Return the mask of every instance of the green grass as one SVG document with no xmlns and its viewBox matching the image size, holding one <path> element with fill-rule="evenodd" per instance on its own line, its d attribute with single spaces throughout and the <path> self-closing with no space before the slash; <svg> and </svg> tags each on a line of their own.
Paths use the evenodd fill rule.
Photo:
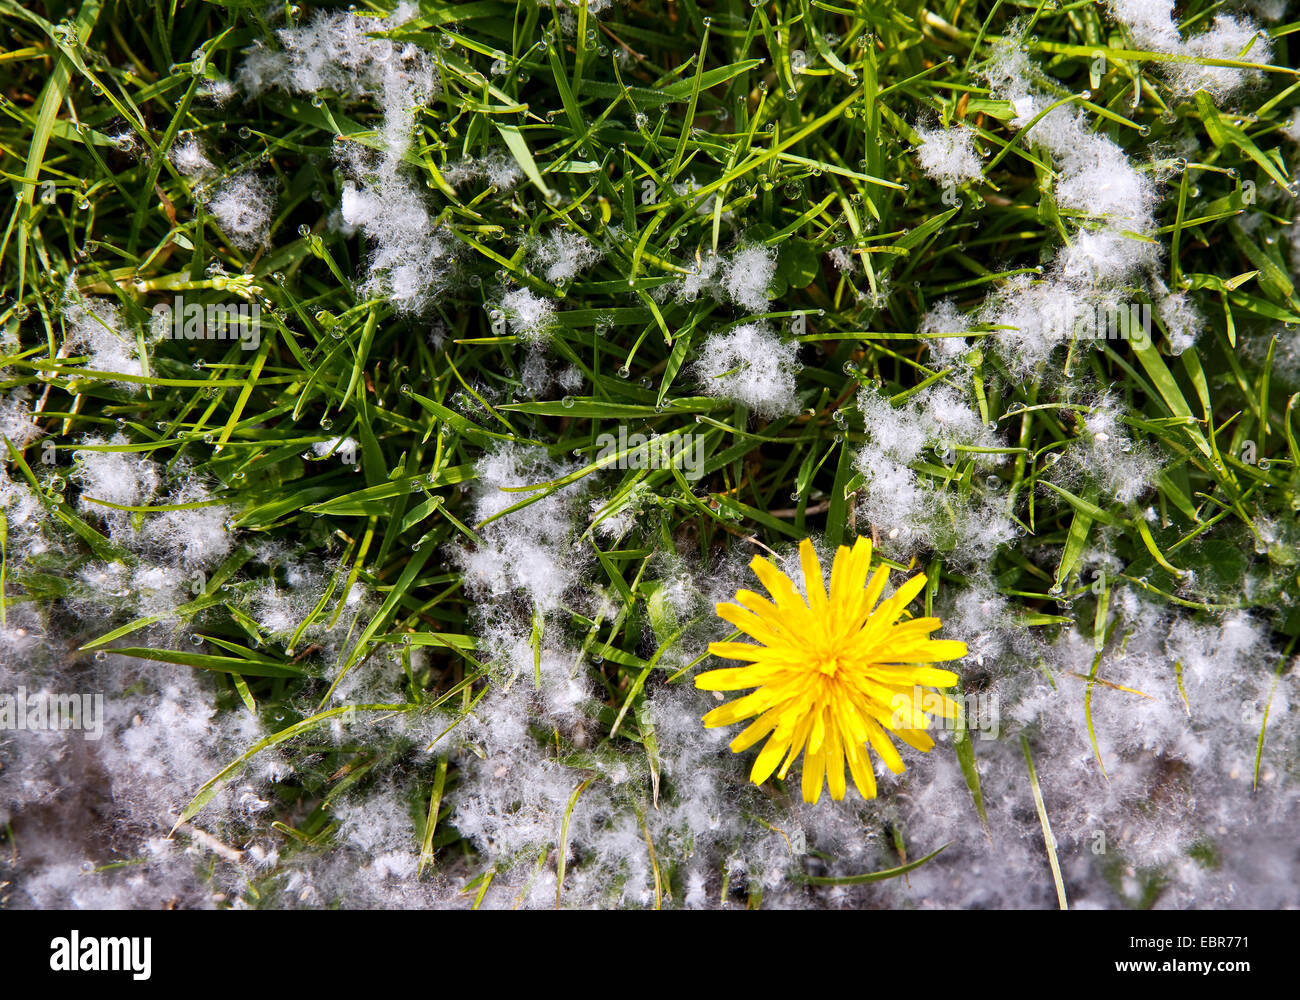
<svg viewBox="0 0 1300 1000">
<path fill-rule="evenodd" d="M 599 620 L 568 606 L 535 625 L 582 645 L 605 700 L 594 752 L 655 752 L 646 693 L 704 657 L 663 623 L 651 565 L 656 553 L 682 551 L 706 568 L 730 553 L 816 536 L 834 544 L 872 530 L 855 515 L 855 452 L 867 430 L 853 400 L 863 386 L 877 386 L 898 405 L 934 382 L 960 387 L 1008 443 L 998 483 L 1024 533 L 983 567 L 1028 629 L 1053 630 L 1073 622 L 1104 651 L 1123 639 L 1106 631 L 1111 588 L 1125 582 L 1192 613 L 1252 608 L 1291 646 L 1300 632 L 1296 513 L 1300 508 L 1296 375 L 1241 347 L 1300 322 L 1300 303 L 1286 255 L 1294 185 L 1281 132 L 1300 99 L 1296 72 L 1282 62 L 1300 22 L 1271 27 L 1277 60 L 1232 111 L 1169 94 L 1158 54 L 1137 50 L 1094 3 L 739 2 L 618 5 L 568 39 L 556 38 L 550 4 L 430 1 L 398 36 L 435 54 L 443 89 L 418 119 L 405 164 L 461 254 L 455 282 L 421 318 L 355 293 L 367 247 L 328 224 L 344 181 L 335 154 L 355 143 L 378 146 L 379 108 L 326 92 L 316 101 L 275 91 L 219 108 L 196 96 L 204 77 L 233 77 L 249 44 L 273 36 L 262 3 L 0 3 L 10 40 L 0 60 L 0 156 L 11 203 L 0 237 L 3 390 L 31 389 L 58 463 L 40 463 L 40 441 L 7 450 L 8 475 L 35 488 L 75 555 L 33 559 L 5 550 L 3 606 L 58 607 L 79 567 L 95 561 L 134 561 L 64 489 L 70 455 L 86 434 L 124 433 L 130 451 L 209 476 L 232 515 L 235 548 L 173 616 L 204 640 L 184 648 L 150 647 L 147 618 L 75 638 L 85 659 L 99 649 L 217 673 L 226 707 L 254 709 L 273 733 L 198 791 L 182 818 L 199 815 L 210 793 L 258 752 L 278 745 L 303 764 L 274 805 L 286 855 L 327 849 L 332 799 L 394 766 L 414 767 L 422 805 L 422 868 L 474 854 L 449 821 L 459 778 L 455 755 L 413 763 L 411 746 L 322 745 L 336 683 L 395 654 L 408 671 L 402 703 L 351 706 L 372 713 L 468 713 L 493 682 L 477 641 L 475 607 L 445 549 L 481 534 L 467 493 L 480 457 L 500 442 L 535 442 L 579 471 L 518 493 L 516 510 L 573 483 L 598 486 L 608 512 L 635 489 L 646 513 L 623 539 L 583 536 L 591 580 L 612 602 Z M 1110 388 L 1128 408 L 1127 427 L 1167 458 L 1157 484 L 1137 505 L 1045 482 L 1051 459 L 1082 431 L 1090 405 L 1063 401 L 1061 368 L 1021 379 L 977 328 L 965 363 L 939 368 L 915 334 L 924 312 L 945 296 L 970 309 L 1006 277 L 1040 266 L 1067 231 L 1049 191 L 1050 160 L 974 72 L 1015 16 L 1031 19 L 1030 55 L 1083 102 L 1093 126 L 1133 154 L 1195 146 L 1158 207 L 1166 283 L 1190 290 L 1208 325 L 1191 351 L 1077 344 L 1057 354 L 1076 381 Z M 650 294 L 741 234 L 779 254 L 768 320 L 785 331 L 804 313 L 798 415 L 761 422 L 730 401 L 702 394 L 690 366 L 706 335 L 747 318 L 706 295 L 689 302 Z M 114 298 L 136 325 L 177 290 L 216 302 L 231 296 L 218 264 L 263 311 L 261 349 L 167 341 L 148 346 L 149 370 L 132 393 L 65 351 L 60 297 L 71 274 L 84 291 Z M 272 568 L 252 558 L 269 538 L 296 554 L 331 553 L 332 593 L 311 615 L 323 620 L 352 587 L 365 585 L 379 604 L 336 661 L 316 655 L 297 638 L 273 638 L 238 603 Z M 224 174 L 260 169 L 280 190 L 268 247 L 249 254 L 234 246 L 166 155 L 187 134 L 225 151 Z M 533 399 L 521 381 L 527 346 L 492 325 L 496 289 L 514 283 L 556 303 L 549 357 L 582 373 L 580 391 Z M 916 166 L 913 125 L 924 115 L 974 125 L 988 153 L 983 184 L 962 186 L 957 207 Z M 672 470 L 603 468 L 596 439 L 624 424 L 631 433 L 704 435 L 706 466 L 698 484 Z M 597 266 L 558 288 L 528 270 L 520 238 L 558 227 L 606 249 Z M 493 152 L 512 155 L 525 177 L 511 192 L 447 184 L 447 164 Z M 974 454 L 914 466 L 959 502 L 985 492 Z M 971 578 L 941 546 L 922 563 L 941 593 Z M 1099 586 L 1079 569 L 1089 548 L 1102 543 L 1124 567 Z M 338 435 L 358 440 L 357 467 L 304 453 Z M 957 747 L 982 818 L 977 771 L 968 741 Z M 828 262 L 837 247 L 852 254 L 851 276 Z M 593 773 L 574 765 L 574 804 Z M 448 331 L 441 350 L 425 336 L 434 321 Z M 137 152 L 124 153 L 109 136 L 131 135 Z M 1260 192 L 1256 206 L 1241 203 L 1245 180 Z M 1089 79 L 1098 50 L 1107 69 Z"/>
</svg>

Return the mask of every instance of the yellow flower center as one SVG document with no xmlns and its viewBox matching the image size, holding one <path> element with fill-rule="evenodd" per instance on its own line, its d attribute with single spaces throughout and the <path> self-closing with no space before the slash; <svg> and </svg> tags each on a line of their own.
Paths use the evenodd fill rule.
<svg viewBox="0 0 1300 1000">
<path fill-rule="evenodd" d="M 828 677 L 834 677 L 843 665 L 841 661 L 841 652 L 837 649 L 833 648 L 818 655 L 815 661 L 815 667 L 818 672 Z"/>
</svg>

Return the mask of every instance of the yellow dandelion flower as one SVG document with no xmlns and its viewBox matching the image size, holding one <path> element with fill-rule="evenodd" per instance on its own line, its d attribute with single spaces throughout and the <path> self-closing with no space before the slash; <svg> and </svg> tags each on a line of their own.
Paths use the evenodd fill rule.
<svg viewBox="0 0 1300 1000">
<path fill-rule="evenodd" d="M 949 697 L 922 690 L 927 687 L 952 687 L 959 679 L 954 672 L 925 665 L 963 657 L 968 650 L 964 642 L 928 638 L 942 623 L 935 617 L 898 621 L 927 580 L 923 573 L 911 577 L 877 608 L 890 572 L 882 564 L 868 580 L 872 545 L 860 536 L 853 547 L 839 546 L 833 562 L 828 596 L 822 568 L 811 542 L 805 538 L 799 550 L 807 600 L 803 600 L 791 579 L 765 558 L 755 557 L 749 564 L 773 600 L 742 588 L 733 603 L 717 604 L 717 615 L 761 643 L 723 642 L 709 644 L 711 654 L 748 662 L 748 666 L 707 671 L 695 677 L 697 688 L 714 691 L 757 689 L 704 715 L 705 727 L 725 726 L 757 716 L 729 745 L 737 753 L 768 737 L 752 768 L 751 781 L 760 785 L 776 771 L 783 780 L 794 760 L 804 753 L 802 788 L 805 801 L 816 803 L 826 782 L 835 801 L 845 797 L 845 762 L 862 797 L 875 798 L 876 786 L 867 744 L 896 775 L 905 768 L 887 730 L 920 751 L 932 749 L 927 711 L 956 719 L 959 705 Z"/>
</svg>

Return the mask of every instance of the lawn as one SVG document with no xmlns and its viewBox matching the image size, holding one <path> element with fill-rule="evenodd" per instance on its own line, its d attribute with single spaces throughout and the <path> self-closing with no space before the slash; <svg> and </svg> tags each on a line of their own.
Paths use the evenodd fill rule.
<svg viewBox="0 0 1300 1000">
<path fill-rule="evenodd" d="M 1074 908 L 1300 906 L 1300 734 L 1295 647 L 1300 631 L 1300 227 L 1300 76 L 1286 3 L 1146 0 L 676 0 L 444 0 L 348 6 L 100 0 L 0 3 L 0 171 L 13 200 L 0 217 L 0 899 L 2 907 Z M 880 566 L 867 647 L 834 639 Z M 736 648 L 752 636 L 794 658 Z"/>
</svg>

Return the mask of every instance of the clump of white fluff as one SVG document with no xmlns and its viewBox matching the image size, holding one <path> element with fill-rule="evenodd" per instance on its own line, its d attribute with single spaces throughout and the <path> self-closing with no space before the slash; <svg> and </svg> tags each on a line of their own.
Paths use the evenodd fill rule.
<svg viewBox="0 0 1300 1000">
<path fill-rule="evenodd" d="M 83 448 L 73 452 L 75 466 L 70 477 L 82 487 L 80 505 L 83 510 L 102 512 L 104 508 L 91 502 L 90 498 L 107 501 L 122 506 L 141 505 L 154 496 L 159 488 L 161 480 L 160 471 L 157 464 L 135 452 L 99 450 L 108 447 L 121 447 L 129 443 L 126 437 L 119 432 L 108 441 L 91 435 L 82 442 Z"/>
<path fill-rule="evenodd" d="M 936 384 L 899 407 L 870 389 L 863 389 L 857 401 L 865 426 L 865 440 L 855 460 L 864 482 L 858 493 L 858 511 L 881 536 L 887 550 L 908 554 L 922 547 L 933 547 L 967 563 L 988 559 L 998 546 L 1015 538 L 1016 530 L 998 493 L 1002 482 L 995 476 L 989 477 L 985 488 L 964 501 L 938 477 L 921 476 L 910 467 L 926 449 L 934 449 L 941 462 L 972 457 L 986 472 L 1002 460 L 1000 455 L 977 452 L 958 452 L 958 448 L 994 448 L 1000 444 L 965 398 L 946 386 Z"/>
<path fill-rule="evenodd" d="M 1272 43 L 1253 22 L 1226 14 L 1217 15 L 1209 26 L 1183 40 L 1174 21 L 1174 0 L 1107 0 L 1107 5 L 1115 19 L 1126 26 L 1139 46 L 1182 58 L 1162 65 L 1175 92 L 1181 96 L 1188 96 L 1203 88 L 1217 99 L 1226 98 L 1242 87 L 1259 79 L 1260 71 L 1240 68 L 1197 64 L 1194 59 L 1238 60 L 1266 64 L 1272 60 Z"/>
<path fill-rule="evenodd" d="M 90 435 L 74 453 L 74 465 L 69 478 L 81 488 L 80 509 L 105 521 L 112 541 L 123 548 L 161 559 L 171 567 L 194 570 L 211 565 L 229 552 L 233 540 L 227 522 L 231 510 L 224 504 L 215 501 L 203 479 L 181 464 L 176 467 L 174 485 L 167 491 L 161 467 L 140 452 L 105 450 L 129 444 L 127 437 L 118 434 L 108 441 Z M 131 513 L 95 501 L 126 507 L 149 505 L 181 508 L 146 512 L 139 526 Z"/>
<path fill-rule="evenodd" d="M 724 265 L 721 280 L 724 288 L 732 301 L 743 308 L 755 313 L 767 311 L 768 291 L 774 279 L 776 267 L 775 254 L 765 247 L 759 245 L 744 246 L 733 253 Z"/>
<path fill-rule="evenodd" d="M 747 244 L 739 247 L 728 255 L 721 256 L 711 250 L 698 253 L 679 280 L 656 290 L 656 297 L 663 298 L 673 293 L 679 301 L 692 302 L 702 294 L 709 294 L 721 301 L 728 301 L 750 313 L 765 313 L 768 308 L 768 294 L 776 276 L 777 260 L 775 252 L 760 244 Z"/>
<path fill-rule="evenodd" d="M 500 153 L 490 153 L 477 158 L 466 158 L 448 163 L 441 170 L 444 180 L 454 188 L 475 180 L 484 179 L 491 185 L 500 191 L 509 191 L 524 177 L 516 161 L 510 156 Z"/>
<path fill-rule="evenodd" d="M 269 182 L 248 171 L 218 184 L 207 199 L 205 207 L 216 219 L 222 231 L 238 249 L 248 252 L 267 244 L 275 201 L 274 191 Z"/>
<path fill-rule="evenodd" d="M 469 591 L 496 600 L 520 592 L 538 611 L 550 611 L 558 606 L 565 592 L 577 581 L 581 564 L 572 549 L 579 532 L 575 526 L 580 515 L 575 486 L 545 496 L 478 529 L 483 544 L 457 553 Z M 502 487 L 519 487 L 552 481 L 571 470 L 550 460 L 543 449 L 505 445 L 479 459 L 475 519 L 481 522 L 528 498 L 529 494 L 503 491 Z"/>
<path fill-rule="evenodd" d="M 952 298 L 945 298 L 936 303 L 924 316 L 918 330 L 933 355 L 945 361 L 955 360 L 966 353 L 968 346 L 965 337 L 951 335 L 967 331 L 971 323 L 959 310 Z"/>
<path fill-rule="evenodd" d="M 168 157 L 178 171 L 193 182 L 193 195 L 216 220 L 222 231 L 238 249 L 248 252 L 266 244 L 269 236 L 276 198 L 274 189 L 269 181 L 250 171 L 223 179 L 219 170 L 211 161 L 196 138 L 188 135 L 173 145 Z"/>
<path fill-rule="evenodd" d="M 1114 299 L 1136 272 L 1152 269 L 1158 258 L 1159 244 L 1148 238 L 1155 230 L 1154 210 L 1159 196 L 1151 177 L 1135 168 L 1122 149 L 1106 136 L 1090 129 L 1084 112 L 1061 105 L 1034 122 L 1035 118 L 1055 100 L 1035 90 L 1036 72 L 1014 31 L 997 45 L 993 56 L 982 68 L 995 97 L 1011 102 L 1015 112 L 1012 124 L 1022 128 L 1033 127 L 1027 139 L 1045 149 L 1057 167 L 1054 195 L 1059 206 L 1074 213 L 1066 243 L 1038 280 L 1021 274 L 1004 282 L 975 313 L 978 321 L 1000 327 L 990 339 L 1016 368 L 1026 372 L 1042 364 L 1057 345 L 1066 342 L 1080 307 L 1096 308 L 1115 304 Z"/>
<path fill-rule="evenodd" d="M 506 318 L 512 333 L 525 341 L 534 342 L 546 339 L 552 328 L 555 311 L 554 301 L 542 297 L 525 286 L 507 292 L 501 297 L 500 308 Z"/>
<path fill-rule="evenodd" d="M 918 139 L 917 154 L 922 170 L 932 179 L 957 184 L 978 178 L 982 175 L 982 163 L 974 147 L 975 131 L 964 125 L 959 124 L 948 127 L 917 128 Z"/>
<path fill-rule="evenodd" d="M 92 370 L 132 376 L 147 376 L 151 374 L 147 360 L 139 354 L 136 334 L 130 327 L 120 306 L 111 299 L 81 295 L 71 278 L 66 287 L 62 314 L 66 335 L 63 350 L 66 355 L 83 351 L 89 355 L 88 366 Z M 141 383 L 122 381 L 114 383 L 132 392 L 140 391 Z"/>
<path fill-rule="evenodd" d="M 528 248 L 529 257 L 533 267 L 541 272 L 544 279 L 550 283 L 568 282 L 598 261 L 602 252 L 582 235 L 555 227 L 546 235 L 529 241 Z"/>
<path fill-rule="evenodd" d="M 763 324 L 747 323 L 727 332 L 712 334 L 703 345 L 697 367 L 701 385 L 706 393 L 734 400 L 747 406 L 758 416 L 770 419 L 797 413 L 796 375 L 799 369 L 797 341 L 783 339 L 774 329 Z"/>
<path fill-rule="evenodd" d="M 387 18 L 379 19 L 344 12 L 319 14 L 303 27 L 281 29 L 276 33 L 282 48 L 278 53 L 258 43 L 247 51 L 238 77 L 245 90 L 254 95 L 272 86 L 299 93 L 317 94 L 328 89 L 348 98 L 378 99 L 384 114 L 378 154 L 358 142 L 345 145 L 340 154 L 353 179 L 345 188 L 340 213 L 345 226 L 362 231 L 372 245 L 368 279 L 362 291 L 387 296 L 398 309 L 411 313 L 423 309 L 446 278 L 453 249 L 435 229 L 422 193 L 405 174 L 402 164 L 410 145 L 417 110 L 438 92 L 439 77 L 430 56 L 415 43 L 400 43 L 374 35 L 395 29 L 419 12 L 413 5 L 403 4 Z"/>
<path fill-rule="evenodd" d="M 1120 503 L 1129 504 L 1151 487 L 1162 466 L 1158 453 L 1143 441 L 1135 439 L 1122 419 L 1123 413 L 1120 402 L 1111 396 L 1102 396 L 1082 416 L 1079 436 L 1061 453 L 1067 461 L 1058 462 L 1053 470 L 1062 474 L 1074 471 L 1096 484 L 1103 492 L 1103 500 L 1111 498 Z"/>
<path fill-rule="evenodd" d="M 42 436 L 44 432 L 36 422 L 31 405 L 32 401 L 30 392 L 23 386 L 5 392 L 0 398 L 0 433 L 9 439 L 16 447 L 21 448 Z"/>
</svg>

